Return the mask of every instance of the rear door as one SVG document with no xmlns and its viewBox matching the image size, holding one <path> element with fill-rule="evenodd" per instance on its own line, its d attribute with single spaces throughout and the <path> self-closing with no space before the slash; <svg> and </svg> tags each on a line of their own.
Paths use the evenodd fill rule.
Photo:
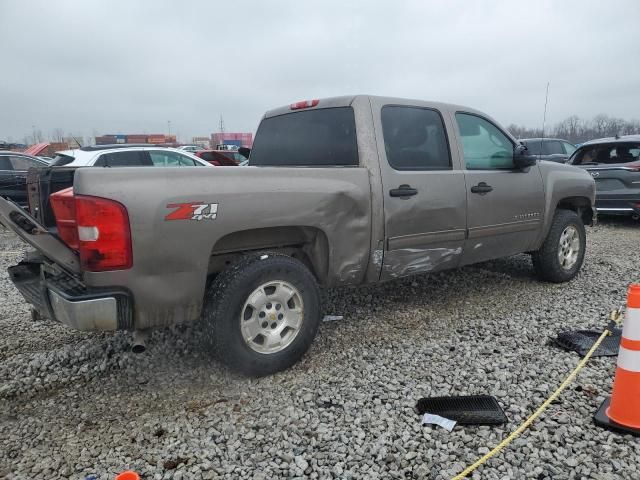
<svg viewBox="0 0 640 480">
<path fill-rule="evenodd" d="M 447 133 L 450 120 L 437 109 L 406 104 L 384 104 L 383 99 L 372 98 L 373 113 L 380 119 L 375 124 L 383 188 L 383 199 L 385 223 L 385 243 L 381 279 L 385 280 L 402 276 L 454 267 L 458 265 L 464 243 L 466 223 L 466 205 L 464 175 L 460 168 L 457 152 L 452 153 Z"/>
<path fill-rule="evenodd" d="M 544 192 L 541 174 L 537 165 L 521 170 L 516 168 L 513 161 L 514 141 L 490 120 L 476 113 L 457 112 L 454 116 L 465 169 L 467 208 L 467 219 L 468 237 L 465 245 L 462 263 L 468 264 L 527 251 L 533 246 L 542 223 L 544 208 Z"/>
</svg>

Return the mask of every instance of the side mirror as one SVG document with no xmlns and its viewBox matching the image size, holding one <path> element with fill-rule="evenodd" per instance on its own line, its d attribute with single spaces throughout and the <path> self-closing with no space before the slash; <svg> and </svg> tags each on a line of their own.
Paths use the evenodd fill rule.
<svg viewBox="0 0 640 480">
<path fill-rule="evenodd" d="M 522 170 L 535 165 L 537 161 L 536 157 L 528 154 L 528 148 L 524 145 L 520 144 L 515 146 L 514 150 L 514 154 L 513 161 L 514 159 L 514 164 L 517 168 Z"/>
<path fill-rule="evenodd" d="M 238 149 L 238 153 L 247 159 L 249 159 L 251 149 L 246 147 L 241 147 Z"/>
</svg>

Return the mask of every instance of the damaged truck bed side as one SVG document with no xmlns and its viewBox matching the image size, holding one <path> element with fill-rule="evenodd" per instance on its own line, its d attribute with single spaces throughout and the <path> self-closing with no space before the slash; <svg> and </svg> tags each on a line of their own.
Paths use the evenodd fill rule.
<svg viewBox="0 0 640 480">
<path fill-rule="evenodd" d="M 290 366 L 304 354 L 315 335 L 321 316 L 319 285 L 328 287 L 365 284 L 450 268 L 529 251 L 536 271 L 543 280 L 558 282 L 571 280 L 581 268 L 586 248 L 584 223 L 593 223 L 595 187 L 590 174 L 572 166 L 535 160 L 495 121 L 480 112 L 461 106 L 394 98 L 355 96 L 301 102 L 267 112 L 260 123 L 248 167 L 190 168 L 81 168 L 65 173 L 73 187 L 52 181 L 57 167 L 39 170 L 29 184 L 32 215 L 7 200 L 0 199 L 0 221 L 35 248 L 19 265 L 9 268 L 12 280 L 24 296 L 42 315 L 84 330 L 140 330 L 203 319 L 211 351 L 230 366 L 249 374 L 265 375 Z"/>
</svg>

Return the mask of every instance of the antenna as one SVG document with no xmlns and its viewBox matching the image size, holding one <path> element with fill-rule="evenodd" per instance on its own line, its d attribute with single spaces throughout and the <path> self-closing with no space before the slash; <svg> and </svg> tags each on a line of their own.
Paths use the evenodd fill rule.
<svg viewBox="0 0 640 480">
<path fill-rule="evenodd" d="M 540 144 L 540 155 L 542 155 L 543 149 L 543 143 L 545 132 L 546 117 L 549 92 L 549 88 L 550 82 L 548 82 L 546 87 L 546 91 L 545 102 L 543 118 L 542 131 L 541 139 Z"/>
<path fill-rule="evenodd" d="M 219 129 L 220 133 L 224 134 L 225 132 L 225 128 L 223 116 L 221 114 L 220 118 Z"/>
</svg>

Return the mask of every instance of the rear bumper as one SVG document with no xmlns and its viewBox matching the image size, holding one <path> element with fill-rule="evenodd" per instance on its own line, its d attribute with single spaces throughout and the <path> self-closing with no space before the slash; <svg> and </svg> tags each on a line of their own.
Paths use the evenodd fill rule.
<svg viewBox="0 0 640 480">
<path fill-rule="evenodd" d="M 605 214 L 640 214 L 640 194 L 638 195 L 597 195 L 595 205 L 597 212 Z"/>
<path fill-rule="evenodd" d="M 43 316 L 59 322 L 78 330 L 125 330 L 133 328 L 132 309 L 133 302 L 129 292 L 119 289 L 89 289 L 76 278 L 65 272 L 44 263 L 34 262 L 23 262 L 8 269 L 11 280 L 25 299 L 29 303 Z"/>
</svg>

